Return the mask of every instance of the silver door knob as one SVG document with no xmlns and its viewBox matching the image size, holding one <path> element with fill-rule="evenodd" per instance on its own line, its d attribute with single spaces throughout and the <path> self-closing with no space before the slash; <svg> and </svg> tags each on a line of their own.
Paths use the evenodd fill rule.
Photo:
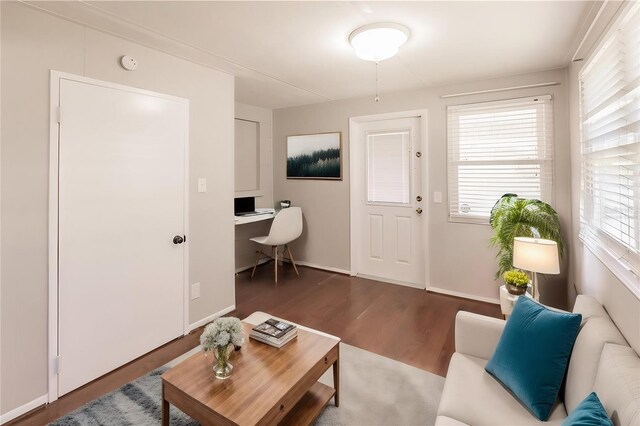
<svg viewBox="0 0 640 426">
<path fill-rule="evenodd" d="M 417 208 L 416 211 L 416 213 L 420 215 L 420 213 L 421 215 L 423 211 L 422 208 Z"/>
</svg>

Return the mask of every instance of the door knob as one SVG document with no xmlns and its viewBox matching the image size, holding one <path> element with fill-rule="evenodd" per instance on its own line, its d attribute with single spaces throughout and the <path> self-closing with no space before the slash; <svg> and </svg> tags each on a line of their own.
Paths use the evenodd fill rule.
<svg viewBox="0 0 640 426">
<path fill-rule="evenodd" d="M 181 236 L 175 236 L 173 239 L 173 243 L 177 245 L 182 244 L 184 242 L 184 238 Z"/>
<path fill-rule="evenodd" d="M 421 215 L 423 211 L 422 208 L 417 208 L 416 211 L 416 213 L 420 215 L 420 213 Z"/>
</svg>

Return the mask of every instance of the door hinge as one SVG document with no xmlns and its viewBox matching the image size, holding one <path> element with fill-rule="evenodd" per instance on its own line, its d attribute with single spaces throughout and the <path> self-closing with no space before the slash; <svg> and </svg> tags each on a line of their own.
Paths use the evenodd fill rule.
<svg viewBox="0 0 640 426">
<path fill-rule="evenodd" d="M 61 123 L 61 118 L 62 120 L 61 113 L 61 108 L 59 105 L 57 108 L 57 122 L 60 123 Z"/>
<path fill-rule="evenodd" d="M 56 373 L 56 374 L 60 374 L 61 370 L 61 355 L 60 357 L 59 355 L 55 357 L 54 362 L 54 369 Z"/>
</svg>

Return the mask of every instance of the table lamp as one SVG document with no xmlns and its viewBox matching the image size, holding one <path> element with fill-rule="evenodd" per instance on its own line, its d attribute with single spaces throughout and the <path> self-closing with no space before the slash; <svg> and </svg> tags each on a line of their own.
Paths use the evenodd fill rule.
<svg viewBox="0 0 640 426">
<path fill-rule="evenodd" d="M 513 258 L 513 267 L 532 272 L 532 297 L 539 302 L 539 291 L 537 279 L 537 273 L 552 274 L 560 274 L 557 242 L 550 240 L 525 237 L 514 237 Z"/>
</svg>

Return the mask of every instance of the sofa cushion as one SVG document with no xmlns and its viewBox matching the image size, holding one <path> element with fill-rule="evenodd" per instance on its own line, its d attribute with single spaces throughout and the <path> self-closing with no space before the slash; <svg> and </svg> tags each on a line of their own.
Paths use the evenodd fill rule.
<svg viewBox="0 0 640 426">
<path fill-rule="evenodd" d="M 613 426 L 608 416 L 606 411 L 602 405 L 595 392 L 592 392 L 573 410 L 563 422 L 561 426 Z"/>
<path fill-rule="evenodd" d="M 471 426 L 469 425 L 461 422 L 455 419 L 449 418 L 451 417 L 441 416 L 437 416 L 435 423 L 435 426 Z"/>
<path fill-rule="evenodd" d="M 566 372 L 569 357 L 581 324 L 581 315 L 553 311 L 528 298 L 520 297 L 516 303 L 512 313 L 507 322 L 495 352 L 486 367 L 486 371 L 496 378 L 540 420 L 547 420 L 556 400 Z"/>
<path fill-rule="evenodd" d="M 580 313 L 583 318 L 583 322 L 593 317 L 602 317 L 609 318 L 609 316 L 604 308 L 594 297 L 585 295 L 578 295 L 575 302 L 573 310 L 574 313 Z"/>
<path fill-rule="evenodd" d="M 600 361 L 595 381 L 594 389 L 615 426 L 640 425 L 640 359 L 631 347 L 607 343 L 604 348 Z"/>
<path fill-rule="evenodd" d="M 565 406 L 568 412 L 572 412 L 584 398 L 592 392 L 601 355 L 606 343 L 614 343 L 626 346 L 626 341 L 609 317 L 596 317 L 592 316 L 586 320 L 578 334 L 568 366 L 564 399 Z"/>
<path fill-rule="evenodd" d="M 454 353 L 450 363 L 437 415 L 443 417 L 440 424 L 447 425 L 446 418 L 453 419 L 464 424 L 471 424 L 475 426 L 490 425 L 559 425 L 566 416 L 566 412 L 562 403 L 556 402 L 547 423 L 541 422 L 536 418 L 506 390 L 484 370 L 486 360 L 471 356 L 458 353 Z"/>
</svg>

